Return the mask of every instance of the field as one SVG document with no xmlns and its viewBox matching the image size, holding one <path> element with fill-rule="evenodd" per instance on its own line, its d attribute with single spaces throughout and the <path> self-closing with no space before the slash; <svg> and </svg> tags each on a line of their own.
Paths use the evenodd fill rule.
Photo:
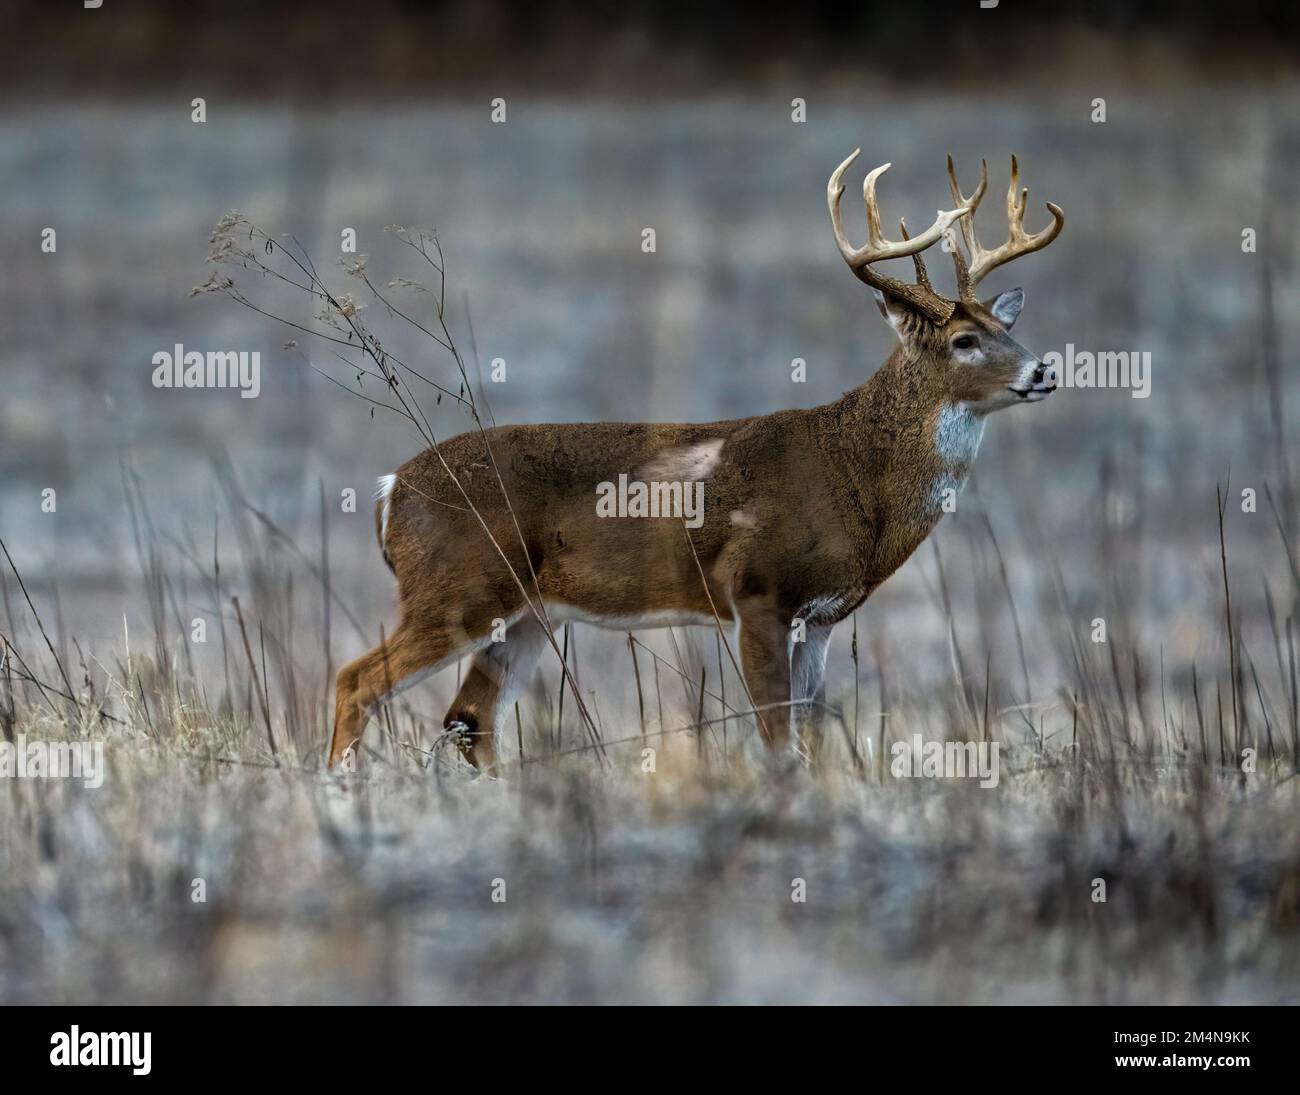
<svg viewBox="0 0 1300 1095">
<path fill-rule="evenodd" d="M 9 1002 L 961 1002 L 1295 1002 L 1300 872 L 1293 692 L 1251 692 L 1238 728 L 1212 668 L 1190 696 L 1137 665 L 1084 655 L 1059 698 L 1014 711 L 963 706 L 964 690 L 951 682 L 936 701 L 902 669 L 881 675 L 887 702 L 868 702 L 855 720 L 848 694 L 842 738 L 828 742 L 812 764 L 768 762 L 741 720 L 723 722 L 704 644 L 683 639 L 683 662 L 636 647 L 652 691 L 644 740 L 633 709 L 618 705 L 619 658 L 578 662 L 608 747 L 584 745 L 575 719 L 557 723 L 553 671 L 524 705 L 498 781 L 479 778 L 434 733 L 425 703 L 398 704 L 386 712 L 359 774 L 341 777 L 320 771 L 325 727 L 319 677 L 270 693 L 285 705 L 267 720 L 261 701 L 280 643 L 260 629 L 252 645 L 229 634 L 230 687 L 214 697 L 175 670 L 184 654 L 145 643 L 107 665 L 73 655 L 78 704 L 65 702 L 56 670 L 9 657 L 3 730 L 36 739 L 103 739 L 109 764 L 102 788 L 65 780 L 8 780 L 3 799 L 3 996 Z M 952 739 L 988 735 L 1003 742 L 999 783 L 893 778 L 881 747 L 916 728 Z M 1240 745 L 1260 752 L 1252 775 L 1232 762 Z"/>
<path fill-rule="evenodd" d="M 190 96 L 12 98 L 0 111 L 0 156 L 17 185 L 0 209 L 0 236 L 13 243 L 0 314 L 6 333 L 0 413 L 0 736 L 4 743 L 103 743 L 103 785 L 72 779 L 0 778 L 0 1002 L 1300 1003 L 1300 702 L 1295 644 L 1300 615 L 1295 444 L 1300 93 L 1294 74 L 1213 80 L 1188 60 L 1151 49 L 1088 70 L 1075 54 L 1058 79 L 996 88 L 846 71 L 646 94 L 550 85 L 508 93 L 509 122 L 492 123 L 485 94 L 266 100 L 212 95 L 205 124 L 190 121 Z M 574 624 L 557 634 L 592 722 L 586 724 L 550 653 L 499 741 L 500 779 L 476 775 L 440 731 L 461 666 L 395 698 L 372 720 L 357 773 L 324 772 L 335 672 L 396 624 L 395 593 L 373 538 L 372 485 L 424 444 L 412 423 L 364 400 L 385 397 L 355 349 L 320 343 L 312 301 L 255 271 L 207 264 L 214 224 L 235 208 L 275 239 L 268 262 L 301 245 L 336 292 L 355 292 L 370 331 L 439 386 L 404 378 L 439 439 L 475 427 L 461 395 L 488 421 L 710 420 L 827 403 L 872 374 L 894 337 L 835 252 L 824 205 L 827 174 L 856 146 L 872 164 L 894 161 L 879 187 L 886 215 L 922 225 L 946 198 L 945 151 L 969 180 L 987 155 L 992 180 L 981 231 L 996 235 L 1008 152 L 1018 152 L 1036 230 L 1051 199 L 1067 213 L 1062 239 L 1004 276 L 1029 296 L 1016 337 L 1031 349 L 1151 352 L 1151 393 L 1077 388 L 994 417 L 957 511 L 834 637 L 825 738 L 776 761 L 762 750 L 723 635 L 706 628 L 624 634 Z M 434 323 L 433 296 L 401 281 L 425 276 L 391 226 L 435 224 L 447 259 L 447 325 L 467 369 L 370 294 L 338 246 L 350 227 L 375 283 L 424 324 Z M 161 390 L 150 384 L 152 354 L 176 347 L 261 352 L 261 393 Z M 893 746 L 913 739 L 998 744 L 997 784 L 896 775 Z M 229 270 L 259 312 L 196 287 Z M 36 251 L 43 226 L 58 226 L 57 252 Z M 792 94 L 811 103 L 806 125 L 791 121 Z"/>
</svg>

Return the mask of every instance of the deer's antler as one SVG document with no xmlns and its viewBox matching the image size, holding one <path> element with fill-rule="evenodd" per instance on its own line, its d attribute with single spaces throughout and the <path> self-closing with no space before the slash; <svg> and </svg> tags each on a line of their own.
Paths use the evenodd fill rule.
<svg viewBox="0 0 1300 1095">
<path fill-rule="evenodd" d="M 982 160 L 980 183 L 969 198 L 963 196 L 956 179 L 952 155 L 947 157 L 947 169 L 953 200 L 970 213 L 959 225 L 969 257 L 969 267 L 957 246 L 952 246 L 960 298 L 967 303 L 978 303 L 975 291 L 978 284 L 987 273 L 1012 259 L 1041 249 L 1054 240 L 1063 227 L 1064 218 L 1062 210 L 1051 202 L 1046 203 L 1054 224 L 1031 236 L 1023 229 L 1029 189 L 1019 190 L 1018 158 L 1013 154 L 1011 159 L 1010 183 L 1007 198 L 1009 237 L 1003 245 L 991 251 L 983 248 L 976 237 L 973 220 L 975 211 L 987 188 L 987 164 Z"/>
<path fill-rule="evenodd" d="M 938 212 L 936 220 L 924 231 L 910 238 L 902 225 L 903 241 L 889 241 L 884 238 L 875 190 L 876 181 L 892 164 L 886 163 L 872 170 L 866 177 L 863 188 L 868 230 L 868 242 L 860 248 L 853 247 L 845 236 L 840 201 L 844 189 L 841 178 L 861 152 L 858 148 L 832 174 L 828 182 L 827 199 L 834 234 L 842 256 L 858 278 L 872 287 L 895 294 L 938 323 L 945 323 L 951 316 L 956 304 L 935 292 L 928 281 L 921 253 L 939 241 L 959 218 L 967 217 L 962 226 L 965 230 L 982 190 L 971 200 L 957 198 L 958 209 Z M 913 257 L 918 279 L 917 284 L 910 284 L 876 271 L 871 265 L 876 262 L 901 257 Z"/>
</svg>

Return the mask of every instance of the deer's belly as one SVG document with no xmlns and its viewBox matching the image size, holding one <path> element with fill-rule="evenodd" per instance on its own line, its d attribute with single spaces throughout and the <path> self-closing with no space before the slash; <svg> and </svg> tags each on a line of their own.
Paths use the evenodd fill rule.
<svg viewBox="0 0 1300 1095">
<path fill-rule="evenodd" d="M 621 631 L 644 630 L 681 626 L 703 626 L 714 627 L 716 622 L 713 614 L 679 609 L 646 610 L 628 613 L 600 613 L 574 605 L 547 602 L 547 612 L 553 624 L 575 621 L 606 629 Z M 724 606 L 719 606 L 719 617 L 724 624 L 729 622 L 729 614 Z"/>
</svg>

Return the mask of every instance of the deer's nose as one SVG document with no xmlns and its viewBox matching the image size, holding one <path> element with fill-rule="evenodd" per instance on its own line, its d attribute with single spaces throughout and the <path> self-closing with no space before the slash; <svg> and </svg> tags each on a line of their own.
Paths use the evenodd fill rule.
<svg viewBox="0 0 1300 1095">
<path fill-rule="evenodd" d="M 1033 381 L 1036 386 L 1041 385 L 1052 388 L 1056 387 L 1057 383 L 1057 376 L 1055 368 L 1039 362 L 1034 370 Z"/>
</svg>

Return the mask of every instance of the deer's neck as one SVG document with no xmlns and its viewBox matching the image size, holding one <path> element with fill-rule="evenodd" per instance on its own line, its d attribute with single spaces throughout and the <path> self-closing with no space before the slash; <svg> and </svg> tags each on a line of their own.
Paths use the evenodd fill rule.
<svg viewBox="0 0 1300 1095">
<path fill-rule="evenodd" d="M 869 568 L 880 571 L 881 580 L 905 561 L 945 513 L 951 511 L 973 464 L 983 432 L 983 417 L 975 414 L 966 404 L 950 401 L 941 378 L 921 363 L 907 358 L 900 348 L 870 380 L 827 408 L 838 435 L 831 443 L 863 522 L 863 552 Z"/>
</svg>

